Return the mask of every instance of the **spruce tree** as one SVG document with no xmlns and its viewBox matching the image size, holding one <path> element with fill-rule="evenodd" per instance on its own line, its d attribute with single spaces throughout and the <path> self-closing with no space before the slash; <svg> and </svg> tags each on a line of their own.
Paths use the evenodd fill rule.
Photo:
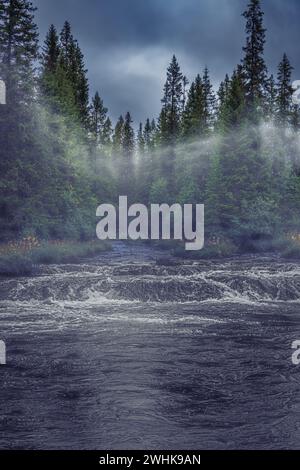
<svg viewBox="0 0 300 470">
<path fill-rule="evenodd" d="M 284 54 L 282 60 L 279 65 L 278 69 L 277 82 L 277 119 L 279 124 L 283 126 L 288 125 L 290 121 L 292 109 L 292 102 L 293 90 L 291 80 L 293 67 L 292 67 L 286 54 Z"/>
<path fill-rule="evenodd" d="M 264 58 L 265 35 L 266 31 L 263 24 L 263 18 L 264 14 L 261 8 L 261 4 L 260 0 L 250 0 L 248 8 L 243 14 L 243 15 L 246 20 L 246 45 L 243 49 L 245 55 L 243 60 L 244 82 L 247 104 L 250 113 L 254 113 L 253 116 L 256 120 L 262 113 L 262 108 L 265 95 L 267 75 L 267 70 Z"/>
<path fill-rule="evenodd" d="M 145 149 L 145 143 L 143 129 L 143 125 L 144 124 L 140 123 L 138 132 L 137 137 L 137 146 L 139 155 L 141 155 L 144 153 Z"/>
<path fill-rule="evenodd" d="M 103 141 L 102 137 L 104 129 L 104 126 L 106 122 L 108 109 L 104 106 L 103 101 L 100 96 L 97 90 L 92 100 L 92 103 L 90 111 L 90 130 L 96 145 L 100 145 Z"/>
<path fill-rule="evenodd" d="M 112 153 L 113 159 L 117 160 L 120 158 L 122 150 L 123 137 L 124 133 L 124 119 L 122 115 L 121 115 L 118 120 L 115 127 L 113 136 Z"/>
<path fill-rule="evenodd" d="M 72 50 L 74 46 L 74 39 L 71 30 L 71 26 L 69 22 L 65 20 L 62 30 L 60 34 L 60 41 L 61 53 L 60 60 L 66 69 L 66 70 L 70 70 L 71 66 L 71 58 L 73 53 Z"/>
<path fill-rule="evenodd" d="M 224 81 L 222 81 L 219 87 L 218 94 L 217 92 L 218 98 L 218 103 L 219 109 L 223 106 L 227 98 L 230 84 L 230 80 L 228 74 L 226 74 Z"/>
<path fill-rule="evenodd" d="M 22 219 L 28 217 L 26 213 L 26 202 L 37 187 L 38 167 L 37 156 L 34 151 L 33 144 L 35 133 L 34 117 L 33 113 L 35 92 L 35 67 L 38 50 L 38 39 L 37 28 L 34 22 L 34 13 L 35 9 L 28 0 L 2 0 L 0 6 L 0 76 L 6 84 L 6 105 L 0 107 L 0 230 L 2 236 L 4 231 L 11 231 L 13 236 L 17 236 L 22 224 Z"/>
<path fill-rule="evenodd" d="M 203 80 L 203 114 L 204 112 L 203 120 L 204 118 L 203 125 L 203 134 L 208 136 L 213 127 L 215 116 L 215 109 L 216 103 L 212 85 L 210 80 L 208 68 L 206 67 L 204 71 Z"/>
<path fill-rule="evenodd" d="M 73 36 L 70 23 L 66 21 L 60 34 L 60 64 L 66 75 L 73 89 L 75 104 L 79 121 L 87 128 L 89 124 L 89 88 L 87 76 L 87 71 L 84 64 L 84 58 L 78 43 Z"/>
<path fill-rule="evenodd" d="M 235 129 L 241 128 L 244 124 L 246 116 L 246 101 L 245 92 L 243 84 L 243 78 L 238 67 L 234 72 L 230 81 L 228 85 L 227 95 L 221 109 L 219 114 L 218 129 L 225 133 L 230 132 Z"/>
<path fill-rule="evenodd" d="M 79 114 L 80 120 L 86 127 L 88 126 L 89 106 L 89 87 L 87 75 L 87 70 L 85 67 L 83 54 L 77 42 L 76 41 L 75 48 L 75 52 L 73 66 L 74 64 L 73 73 L 75 89 L 75 100 L 78 107 Z"/>
<path fill-rule="evenodd" d="M 130 198 L 133 197 L 134 189 L 134 162 L 133 162 L 135 147 L 135 138 L 134 131 L 132 125 L 132 120 L 131 116 L 128 111 L 125 116 L 123 127 L 122 147 L 121 152 L 121 157 L 119 163 L 119 188 L 120 194 L 126 195 Z"/>
<path fill-rule="evenodd" d="M 225 108 L 228 98 L 230 87 L 230 80 L 228 74 L 226 74 L 224 81 L 221 82 L 217 93 L 218 99 L 216 117 L 216 130 L 219 130 L 222 125 L 222 119 L 224 115 L 224 112 Z"/>
<path fill-rule="evenodd" d="M 0 11 L 0 76 L 6 82 L 7 98 L 7 105 L 12 107 L 20 103 L 27 104 L 32 98 L 34 90 L 34 82 L 35 62 L 37 58 L 38 48 L 38 36 L 37 27 L 34 22 L 34 15 L 35 9 L 30 1 L 24 0 L 2 0 Z"/>
<path fill-rule="evenodd" d="M 163 108 L 160 117 L 161 141 L 163 145 L 175 145 L 179 135 L 181 117 L 183 93 L 183 76 L 180 70 L 180 67 L 174 54 L 170 65 L 167 70 L 167 80 L 164 87 L 164 95 L 162 100 Z"/>
<path fill-rule="evenodd" d="M 187 103 L 185 110 L 183 114 L 182 123 L 182 134 L 185 139 L 200 139 L 206 136 L 208 132 L 207 117 L 206 113 L 208 109 L 206 98 L 207 98 L 202 79 L 199 74 L 198 74 L 195 80 L 191 85 L 188 95 Z"/>
<path fill-rule="evenodd" d="M 55 72 L 58 64 L 60 53 L 59 38 L 55 26 L 52 24 L 49 29 L 45 40 L 42 52 L 42 61 L 43 69 L 45 73 L 51 73 Z"/>
<path fill-rule="evenodd" d="M 101 141 L 102 145 L 107 152 L 108 153 L 110 153 L 110 149 L 112 144 L 112 134 L 113 132 L 112 127 L 112 123 L 109 117 L 107 117 L 104 123 L 103 128 L 101 135 Z"/>
<path fill-rule="evenodd" d="M 123 154 L 126 160 L 131 161 L 132 161 L 135 147 L 135 140 L 134 131 L 132 125 L 132 121 L 133 123 L 131 116 L 129 112 L 127 112 L 125 116 L 124 124 L 123 129 L 123 138 L 122 142 Z"/>
<path fill-rule="evenodd" d="M 145 151 L 149 151 L 151 147 L 152 137 L 153 130 L 149 118 L 147 118 L 144 128 L 143 133 L 144 147 Z"/>
</svg>

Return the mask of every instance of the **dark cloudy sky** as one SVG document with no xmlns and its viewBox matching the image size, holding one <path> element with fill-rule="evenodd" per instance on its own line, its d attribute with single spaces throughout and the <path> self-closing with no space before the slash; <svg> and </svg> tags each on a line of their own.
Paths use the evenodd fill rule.
<svg viewBox="0 0 300 470">
<path fill-rule="evenodd" d="M 177 55 L 183 72 L 191 79 L 207 65 L 210 71 L 213 82 L 216 86 L 228 71 L 229 74 L 241 58 L 244 42 L 244 20 L 241 16 L 249 0 L 32 0 L 38 8 L 37 17 L 42 40 L 51 22 L 60 30 L 65 19 L 69 20 L 73 27 L 73 31 L 84 53 L 89 74 L 91 93 L 98 89 L 113 119 L 130 109 L 136 123 L 148 116 L 156 117 L 159 111 L 163 84 L 165 80 L 165 72 L 173 52 Z M 287 53 L 295 68 L 294 79 L 300 79 L 300 0 L 263 0 L 267 30 L 266 60 L 270 71 L 275 72 L 283 52 Z"/>
</svg>

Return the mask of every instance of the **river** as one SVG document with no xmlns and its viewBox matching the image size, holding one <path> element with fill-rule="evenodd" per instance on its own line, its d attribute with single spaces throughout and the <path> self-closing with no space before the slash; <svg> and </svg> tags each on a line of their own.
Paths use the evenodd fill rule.
<svg viewBox="0 0 300 470">
<path fill-rule="evenodd" d="M 300 264 L 267 257 L 246 257 L 223 261 L 175 261 L 162 252 L 140 245 L 127 245 L 117 242 L 112 252 L 78 264 L 42 267 L 37 276 L 0 280 L 0 339 L 5 340 L 7 349 L 7 366 L 0 366 L 0 449 L 7 449 L 223 449 L 296 449 L 300 447 L 300 367 L 292 364 L 292 342 L 300 339 Z"/>
</svg>

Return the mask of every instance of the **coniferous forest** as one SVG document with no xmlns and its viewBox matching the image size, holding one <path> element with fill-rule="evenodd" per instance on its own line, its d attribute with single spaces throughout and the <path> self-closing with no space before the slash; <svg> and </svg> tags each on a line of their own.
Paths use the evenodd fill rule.
<svg viewBox="0 0 300 470">
<path fill-rule="evenodd" d="M 204 66 L 197 76 L 187 79 L 174 54 L 167 69 L 159 116 L 151 116 L 138 126 L 129 110 L 121 110 L 118 122 L 112 122 L 99 83 L 99 91 L 91 97 L 85 60 L 79 42 L 73 33 L 71 24 L 67 20 L 60 32 L 51 24 L 46 37 L 39 39 L 34 8 L 28 0 L 0 0 L 0 78 L 5 82 L 7 92 L 6 105 L 0 105 L 0 240 L 4 243 L 30 236 L 43 240 L 87 240 L 95 237 L 96 209 L 99 204 L 107 202 L 117 203 L 119 195 L 128 195 L 130 201 L 144 203 L 205 203 L 206 245 L 247 251 L 254 248 L 272 246 L 275 240 L 296 240 L 300 227 L 300 107 L 293 103 L 293 66 L 284 50 L 275 76 L 269 74 L 264 50 L 267 37 L 261 0 L 251 0 L 241 18 L 245 25 L 245 40 L 241 48 L 241 62 L 225 76 L 218 89 L 213 88 L 208 67 Z"/>
</svg>

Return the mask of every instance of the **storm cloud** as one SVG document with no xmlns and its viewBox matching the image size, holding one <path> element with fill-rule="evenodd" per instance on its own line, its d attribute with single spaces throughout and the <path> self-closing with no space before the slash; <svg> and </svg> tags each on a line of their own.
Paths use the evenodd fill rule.
<svg viewBox="0 0 300 470">
<path fill-rule="evenodd" d="M 240 61 L 245 38 L 244 30 L 245 22 L 241 15 L 247 6 L 248 0 L 86 0 L 33 0 L 38 9 L 36 16 L 42 41 L 51 22 L 60 30 L 65 20 L 71 21 L 74 35 L 78 40 L 84 53 L 89 77 L 91 93 L 99 90 L 114 120 L 122 113 L 130 110 L 136 123 L 148 117 L 157 117 L 159 110 L 166 69 L 173 54 L 177 56 L 183 72 L 191 81 L 207 64 L 215 87 Z M 264 0 L 265 24 L 267 29 L 266 60 L 270 73 L 276 74 L 276 68 L 285 51 L 294 66 L 294 79 L 300 79 L 299 29 L 300 17 L 300 0 Z"/>
</svg>

